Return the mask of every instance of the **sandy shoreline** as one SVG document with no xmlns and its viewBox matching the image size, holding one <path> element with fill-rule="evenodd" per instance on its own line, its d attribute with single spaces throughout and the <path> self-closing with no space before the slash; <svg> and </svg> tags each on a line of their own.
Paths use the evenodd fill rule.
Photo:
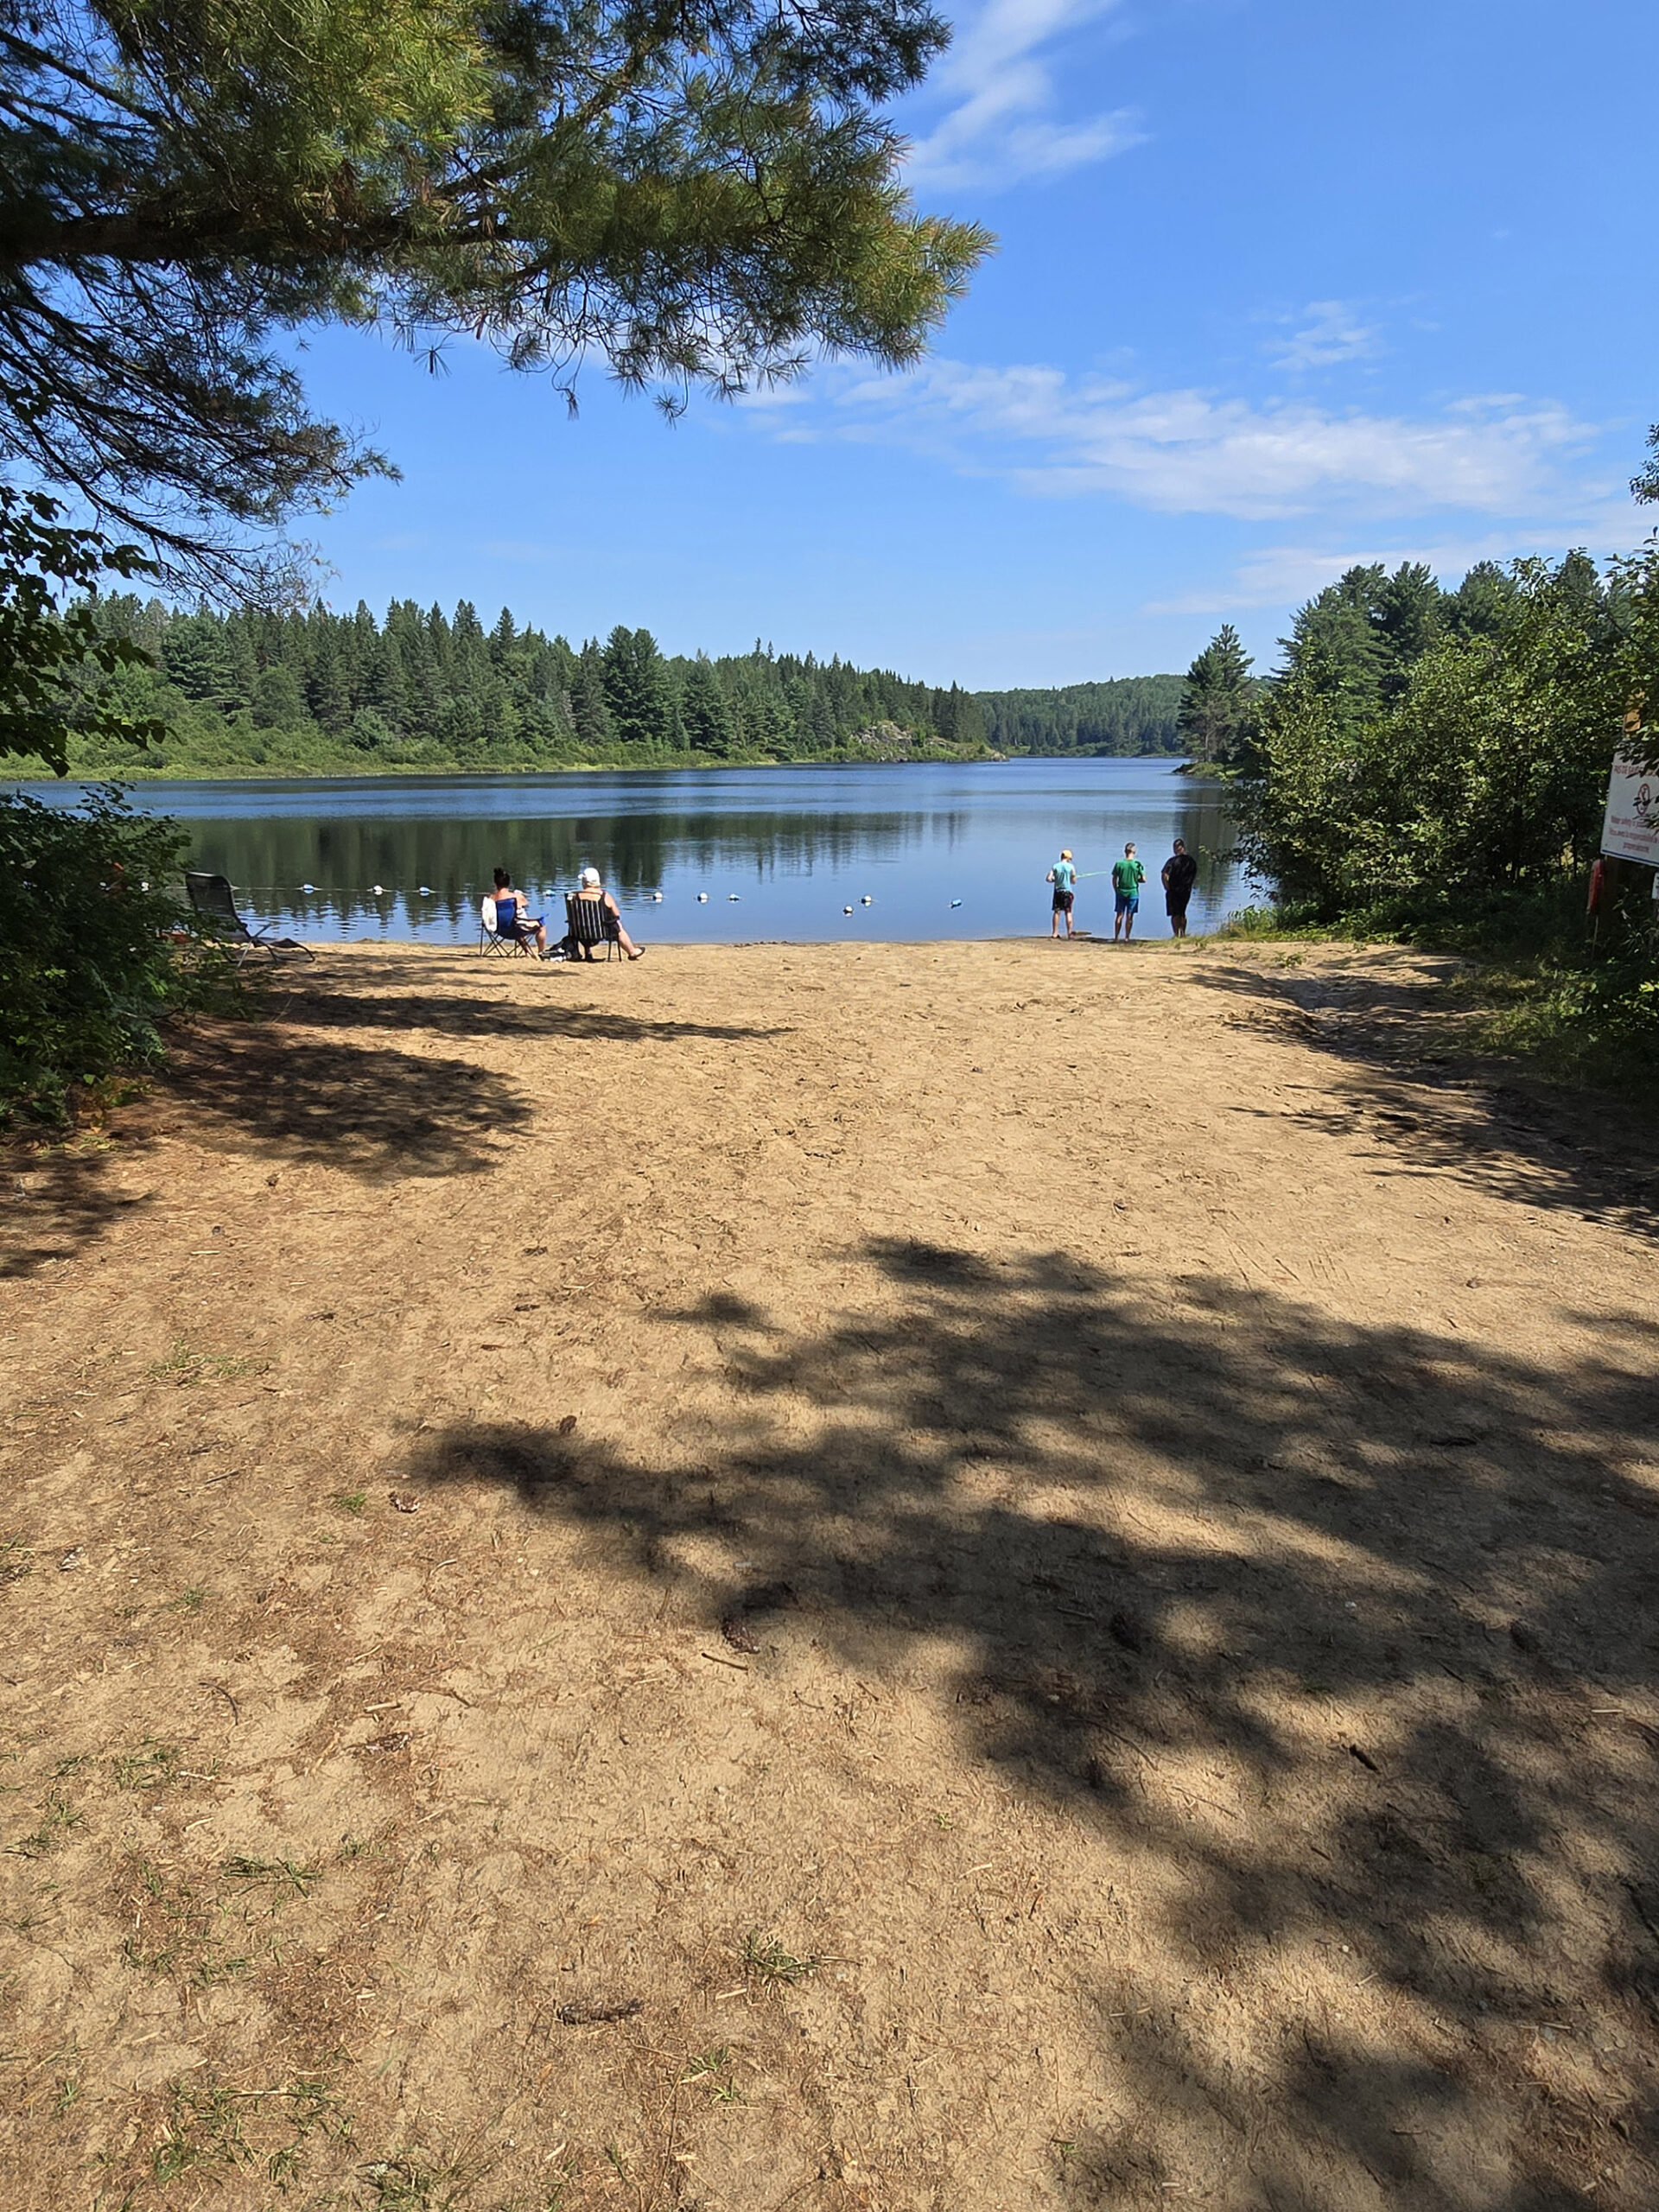
<svg viewBox="0 0 1659 2212">
<path fill-rule="evenodd" d="M 407 948 L 331 950 L 268 1026 L 203 1025 L 103 1145 L 9 1156 L 0 1313 L 8 1392 L 0 1662 L 11 1716 L 0 1878 L 13 2125 L 0 2164 L 8 2205 L 404 2205 L 905 2208 L 1140 2205 L 1185 2192 L 1240 2211 L 1650 2202 L 1659 1998 L 1658 1724 L 1651 1605 L 1659 1512 L 1653 1193 L 1638 1155 L 1592 1113 L 1459 1059 L 1439 963 L 1407 955 L 1089 944 L 655 947 L 633 967 L 540 968 Z"/>
</svg>

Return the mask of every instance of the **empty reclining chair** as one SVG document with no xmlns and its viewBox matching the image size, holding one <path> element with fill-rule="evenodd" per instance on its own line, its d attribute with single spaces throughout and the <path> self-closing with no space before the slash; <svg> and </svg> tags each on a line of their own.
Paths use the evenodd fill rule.
<svg viewBox="0 0 1659 2212">
<path fill-rule="evenodd" d="M 310 948 L 292 938 L 273 937 L 261 926 L 250 926 L 237 910 L 232 882 L 224 874 L 186 870 L 185 885 L 193 912 L 222 932 L 235 947 L 238 969 L 251 951 L 264 951 L 274 959 L 296 953 L 313 961 L 315 956 Z"/>
</svg>

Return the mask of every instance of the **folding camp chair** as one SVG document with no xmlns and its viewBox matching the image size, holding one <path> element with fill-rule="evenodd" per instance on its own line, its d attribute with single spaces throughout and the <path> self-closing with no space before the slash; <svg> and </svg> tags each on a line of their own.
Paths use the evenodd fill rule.
<svg viewBox="0 0 1659 2212">
<path fill-rule="evenodd" d="M 515 929 L 505 931 L 499 929 L 498 902 L 493 895 L 481 900 L 480 913 L 480 950 L 487 954 L 505 957 L 531 957 L 532 949 L 529 942 Z"/>
<path fill-rule="evenodd" d="M 237 910 L 232 882 L 224 874 L 186 870 L 185 884 L 191 906 L 195 913 L 224 932 L 236 947 L 238 969 L 252 950 L 264 951 L 274 960 L 285 954 L 299 954 L 312 961 L 315 957 L 311 949 L 294 938 L 273 937 L 261 926 L 250 926 Z"/>
<path fill-rule="evenodd" d="M 573 893 L 566 894 L 567 939 L 573 949 L 571 957 L 580 957 L 590 962 L 594 958 L 594 947 L 604 944 L 607 962 L 621 950 L 613 932 L 613 924 L 602 898 L 589 899 Z"/>
</svg>

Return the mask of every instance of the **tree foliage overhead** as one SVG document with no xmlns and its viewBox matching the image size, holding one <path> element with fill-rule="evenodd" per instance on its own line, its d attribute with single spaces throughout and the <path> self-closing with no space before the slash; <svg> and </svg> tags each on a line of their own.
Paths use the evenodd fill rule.
<svg viewBox="0 0 1659 2212">
<path fill-rule="evenodd" d="M 566 384 L 582 359 L 599 359 L 628 385 L 734 391 L 798 372 L 814 348 L 910 362 L 989 245 L 978 227 L 916 213 L 898 179 L 902 147 L 881 111 L 923 74 L 948 35 L 925 0 L 16 0 L 0 14 L 0 451 L 79 491 L 122 526 L 144 530 L 176 563 L 210 559 L 216 517 L 233 543 L 337 495 L 383 461 L 312 413 L 282 349 L 285 334 L 317 321 L 378 325 L 426 350 L 460 332 L 491 343 L 514 368 L 550 370 Z"/>
</svg>

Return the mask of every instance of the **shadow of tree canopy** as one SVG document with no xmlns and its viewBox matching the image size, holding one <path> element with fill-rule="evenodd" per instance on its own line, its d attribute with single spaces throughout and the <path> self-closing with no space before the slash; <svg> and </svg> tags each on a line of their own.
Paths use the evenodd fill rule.
<svg viewBox="0 0 1659 2212">
<path fill-rule="evenodd" d="M 567 1039 L 632 1044 L 697 1039 L 723 1042 L 764 1041 L 790 1033 L 782 1028 L 648 1018 L 556 1001 L 501 1001 L 437 991 L 429 988 L 392 994 L 352 990 L 337 982 L 322 990 L 297 989 L 282 1004 L 280 1019 L 302 1027 L 432 1032 L 467 1039 Z M 563 978 L 568 965 L 555 963 L 550 973 Z"/>
<path fill-rule="evenodd" d="M 526 1128 L 534 1109 L 499 1077 L 485 1075 L 473 1061 L 404 1053 L 378 1042 L 367 1047 L 295 1037 L 282 1015 L 282 1026 L 201 1024 L 178 1040 L 166 1080 L 167 1107 L 182 1118 L 171 1127 L 208 1141 L 245 1141 L 270 1147 L 273 1159 L 321 1164 L 359 1175 L 441 1177 L 483 1172 L 499 1164 L 497 1141 Z"/>
<path fill-rule="evenodd" d="M 1644 2201 L 1590 2188 L 1604 2165 L 1629 2174 L 1659 2150 L 1650 2063 L 1659 2018 L 1659 1732 L 1626 1708 L 1655 1686 L 1659 1493 L 1641 1478 L 1659 1433 L 1651 1342 L 1639 1335 L 1566 1372 L 1407 1326 L 1355 1326 L 1293 1301 L 1193 1274 L 1145 1294 L 1061 1253 L 997 1264 L 947 1247 L 876 1239 L 861 1251 L 877 1275 L 868 1306 L 801 1337 L 727 1294 L 687 1317 L 715 1329 L 741 1402 L 696 1473 L 651 1465 L 531 1424 L 461 1425 L 418 1441 L 405 1471 L 413 1484 L 491 1480 L 595 1536 L 625 1571 L 669 1580 L 710 1623 L 746 1612 L 776 1638 L 810 1633 L 858 1665 L 942 1637 L 962 1653 L 953 1708 L 963 1751 L 1096 1826 L 1105 1864 L 1154 1869 L 1161 1976 L 1150 1983 L 1108 1955 L 1076 1960 L 1118 2118 L 1069 2144 L 1060 2180 L 1077 2205 L 1118 2205 L 1177 2188 L 1195 2145 L 1213 2138 L 1250 2177 L 1227 2201 L 1302 2212 L 1363 2203 L 1497 2212 Z M 1290 2003 L 1245 2037 L 1207 2033 L 1180 1992 L 1309 1944 L 1343 1946 L 1395 2005 L 1382 2027 Z M 1575 2091 L 1532 2056 L 1541 2023 L 1583 2055 L 1596 2091 Z M 714 1529 L 748 1572 L 698 1573 Z M 814 1440 L 800 1441 L 800 1401 L 821 1417 Z"/>
<path fill-rule="evenodd" d="M 1245 1020 L 1313 1046 L 1336 1065 L 1332 1099 L 1295 1113 L 1294 1119 L 1338 1133 L 1369 1136 L 1398 1148 L 1409 1173 L 1450 1173 L 1491 1194 L 1544 1210 L 1565 1210 L 1650 1238 L 1659 1238 L 1659 1179 L 1654 1173 L 1650 1123 L 1609 1096 L 1582 1096 L 1557 1084 L 1516 1080 L 1514 1067 L 1468 1052 L 1462 1030 L 1468 1007 L 1459 995 L 1460 963 L 1419 961 L 1414 972 L 1404 976 L 1372 966 L 1268 971 L 1236 964 L 1193 964 L 1193 982 L 1255 1004 Z"/>
<path fill-rule="evenodd" d="M 70 1140 L 59 1150 L 14 1140 L 0 1152 L 0 1173 L 9 1193 L 0 1211 L 0 1279 L 31 1277 L 50 1263 L 74 1259 L 83 1245 L 102 1234 L 128 1210 L 143 1206 L 145 1198 L 116 1190 L 106 1179 L 107 1158 L 102 1151 Z"/>
<path fill-rule="evenodd" d="M 326 958 L 318 970 L 254 978 L 253 1020 L 200 1019 L 175 1028 L 167 1065 L 149 1078 L 146 1104 L 121 1113 L 117 1150 L 83 1139 L 47 1150 L 40 1141 L 15 1141 L 0 1150 L 0 1173 L 10 1179 L 10 1200 L 0 1214 L 0 1278 L 31 1276 L 50 1263 L 71 1260 L 138 1200 L 111 1186 L 108 1171 L 123 1156 L 138 1156 L 159 1130 L 221 1142 L 226 1137 L 270 1145 L 274 1159 L 330 1166 L 358 1175 L 439 1177 L 483 1172 L 500 1163 L 500 1141 L 524 1132 L 535 1109 L 511 1084 L 469 1059 L 401 1052 L 384 1041 L 385 1032 L 434 1033 L 468 1042 L 507 1039 L 648 1045 L 688 1040 L 759 1044 L 791 1033 L 786 1028 L 652 1019 L 546 1000 L 503 1000 L 434 988 L 432 960 L 376 962 L 371 976 Z M 304 1035 L 306 1031 L 355 1033 L 356 1043 Z M 407 987 L 389 991 L 372 988 L 389 976 Z M 554 979 L 581 971 L 556 966 L 543 972 Z"/>
</svg>

